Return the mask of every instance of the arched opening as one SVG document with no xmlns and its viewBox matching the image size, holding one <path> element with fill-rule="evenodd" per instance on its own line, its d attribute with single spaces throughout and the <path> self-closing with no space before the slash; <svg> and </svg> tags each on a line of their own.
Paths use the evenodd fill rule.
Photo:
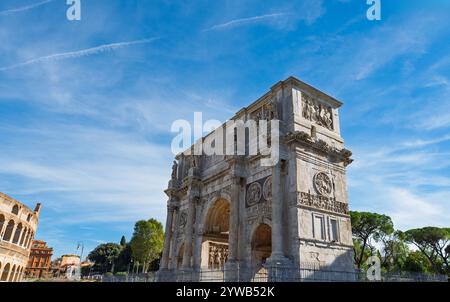
<svg viewBox="0 0 450 302">
<path fill-rule="evenodd" d="M 13 231 L 15 224 L 14 220 L 10 220 L 8 223 L 8 224 L 5 231 L 3 240 L 7 241 L 11 241 L 10 240 L 12 236 Z"/>
<path fill-rule="evenodd" d="M 24 241 L 26 236 L 28 232 L 28 228 L 24 228 L 24 230 L 23 230 L 19 245 L 22 246 L 24 245 Z"/>
<path fill-rule="evenodd" d="M 1 235 L 5 221 L 5 219 L 4 215 L 0 215 L 0 238 L 1 240 Z"/>
<path fill-rule="evenodd" d="M 0 281 L 7 281 L 8 276 L 10 268 L 10 264 L 8 263 L 7 263 L 4 268 L 3 272 L 1 276 Z"/>
<path fill-rule="evenodd" d="M 16 266 L 14 265 L 12 268 L 11 273 L 8 280 L 10 282 L 12 282 L 15 275 L 16 270 Z"/>
<path fill-rule="evenodd" d="M 252 253 L 252 264 L 257 272 L 260 269 L 266 261 L 271 255 L 272 249 L 272 243 L 271 238 L 272 240 L 271 227 L 265 223 L 259 225 L 256 229 L 253 234 L 251 243 Z"/>
<path fill-rule="evenodd" d="M 22 223 L 19 223 L 16 229 L 13 239 L 12 243 L 13 243 L 17 244 L 19 241 L 22 230 Z"/>
<path fill-rule="evenodd" d="M 21 267 L 17 267 L 16 273 L 13 279 L 13 282 L 17 282 L 19 278 Z"/>
<path fill-rule="evenodd" d="M 11 212 L 16 215 L 18 215 L 19 211 L 19 209 L 18 205 L 14 205 Z"/>
<path fill-rule="evenodd" d="M 230 203 L 225 199 L 218 199 L 209 209 L 205 220 L 203 236 L 201 266 L 204 268 L 219 270 L 223 269 L 225 264 L 228 259 L 229 224 L 230 218 Z"/>
</svg>

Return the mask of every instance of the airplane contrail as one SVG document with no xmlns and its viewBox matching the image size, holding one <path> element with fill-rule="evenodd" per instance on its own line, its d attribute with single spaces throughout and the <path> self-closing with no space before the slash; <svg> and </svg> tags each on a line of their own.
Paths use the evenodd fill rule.
<svg viewBox="0 0 450 302">
<path fill-rule="evenodd" d="M 124 42 L 120 42 L 102 45 L 90 48 L 69 52 L 60 53 L 44 56 L 38 58 L 32 59 L 16 64 L 4 67 L 0 67 L 0 71 L 4 71 L 33 64 L 51 61 L 62 60 L 72 58 L 82 57 L 96 54 L 117 49 L 120 48 L 139 44 L 150 43 L 160 38 L 147 38 L 149 39 L 144 39 Z"/>
<path fill-rule="evenodd" d="M 7 10 L 1 11 L 0 12 L 0 16 L 3 15 L 9 15 L 15 13 L 29 10 L 43 5 L 55 1 L 53 0 L 46 0 L 44 1 L 26 6 L 21 7 Z"/>
</svg>

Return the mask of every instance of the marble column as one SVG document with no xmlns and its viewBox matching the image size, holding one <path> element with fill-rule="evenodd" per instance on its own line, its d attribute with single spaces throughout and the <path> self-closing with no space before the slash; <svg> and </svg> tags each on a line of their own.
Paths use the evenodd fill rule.
<svg viewBox="0 0 450 302">
<path fill-rule="evenodd" d="M 281 165 L 279 161 L 272 169 L 272 254 L 271 258 L 275 260 L 279 258 L 284 258 L 283 245 L 283 212 L 282 201 L 283 201 L 281 181 Z"/>
<path fill-rule="evenodd" d="M 193 265 L 194 269 L 199 270 L 200 270 L 201 266 L 202 240 L 203 242 L 203 229 L 201 223 L 200 225 L 201 221 L 202 208 L 201 199 L 198 199 L 196 203 L 195 218 L 196 223 L 195 226 L 194 243 L 193 250 L 194 256 L 193 254 L 194 261 Z"/>
<path fill-rule="evenodd" d="M 169 265 L 169 269 L 176 269 L 177 267 L 177 253 L 176 255 L 178 241 L 177 240 L 178 235 L 178 231 L 176 227 L 175 227 L 172 234 L 171 239 L 171 245 L 169 257 L 170 261 Z M 174 210 L 174 212 L 173 216 L 174 216 L 173 220 L 176 226 L 179 212 L 179 208 L 177 206 Z"/>
<path fill-rule="evenodd" d="M 172 227 L 174 210 L 174 206 L 170 204 L 171 202 L 170 200 L 169 203 L 167 207 L 167 214 L 165 232 L 165 236 L 164 247 L 161 262 L 161 269 L 168 269 L 168 264 L 170 248 L 170 244 L 172 236 Z"/>
<path fill-rule="evenodd" d="M 239 219 L 240 183 L 240 177 L 235 177 L 232 179 L 231 190 L 230 213 L 229 220 L 229 249 L 228 262 L 236 262 L 238 257 L 239 237 L 238 235 L 239 231 Z"/>
<path fill-rule="evenodd" d="M 196 197 L 192 196 L 189 196 L 189 200 L 187 220 L 185 232 L 184 252 L 183 255 L 182 268 L 187 269 L 191 267 L 192 246 L 193 240 L 193 227 L 195 211 Z"/>
</svg>

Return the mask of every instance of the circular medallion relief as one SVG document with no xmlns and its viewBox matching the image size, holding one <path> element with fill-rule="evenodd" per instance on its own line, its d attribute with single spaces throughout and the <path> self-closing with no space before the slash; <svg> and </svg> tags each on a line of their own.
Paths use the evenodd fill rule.
<svg viewBox="0 0 450 302">
<path fill-rule="evenodd" d="M 263 187 L 263 195 L 265 200 L 270 200 L 272 197 L 272 176 L 269 176 L 265 181 Z"/>
<path fill-rule="evenodd" d="M 259 183 L 255 182 L 249 186 L 247 193 L 247 205 L 250 206 L 255 204 L 258 203 L 261 197 L 262 192 L 261 191 L 261 186 Z"/>
<path fill-rule="evenodd" d="M 315 175 L 313 180 L 316 191 L 321 195 L 328 195 L 331 193 L 332 189 L 332 183 L 329 177 L 326 173 L 322 172 L 320 172 Z"/>
</svg>

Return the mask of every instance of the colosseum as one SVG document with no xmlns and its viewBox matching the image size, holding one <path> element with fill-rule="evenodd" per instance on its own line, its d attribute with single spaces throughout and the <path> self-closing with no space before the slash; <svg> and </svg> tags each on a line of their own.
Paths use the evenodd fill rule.
<svg viewBox="0 0 450 302">
<path fill-rule="evenodd" d="M 17 282 L 22 280 L 29 256 L 31 245 L 37 228 L 40 209 L 40 203 L 37 203 L 34 211 L 29 208 L 20 202 L 0 192 L 0 282 Z"/>
</svg>

